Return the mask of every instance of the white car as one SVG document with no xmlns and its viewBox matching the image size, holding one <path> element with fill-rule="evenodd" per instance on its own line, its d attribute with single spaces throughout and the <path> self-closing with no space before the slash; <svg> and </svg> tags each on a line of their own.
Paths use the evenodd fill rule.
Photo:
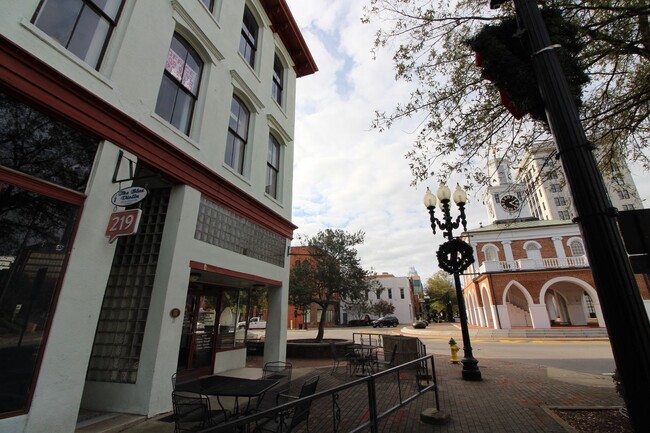
<svg viewBox="0 0 650 433">
<path fill-rule="evenodd" d="M 250 320 L 248 328 L 251 329 L 265 329 L 266 327 L 266 321 L 265 321 L 258 317 L 252 317 Z M 238 322 L 237 328 L 241 329 L 246 327 L 246 322 Z"/>
</svg>

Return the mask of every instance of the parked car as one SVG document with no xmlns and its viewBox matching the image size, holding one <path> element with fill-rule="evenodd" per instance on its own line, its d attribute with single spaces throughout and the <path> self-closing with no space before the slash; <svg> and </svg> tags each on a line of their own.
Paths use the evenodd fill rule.
<svg viewBox="0 0 650 433">
<path fill-rule="evenodd" d="M 372 321 L 372 326 L 375 328 L 379 327 L 380 328 L 384 326 L 390 327 L 391 326 L 397 327 L 399 325 L 399 321 L 396 316 L 392 315 L 387 315 L 385 316 L 380 318 Z"/>
<path fill-rule="evenodd" d="M 258 317 L 252 317 L 250 320 L 248 328 L 251 329 L 265 329 L 266 327 L 266 321 L 265 321 Z M 246 323 L 244 322 L 239 322 L 237 326 L 239 328 L 237 329 L 242 329 L 246 327 Z"/>
</svg>

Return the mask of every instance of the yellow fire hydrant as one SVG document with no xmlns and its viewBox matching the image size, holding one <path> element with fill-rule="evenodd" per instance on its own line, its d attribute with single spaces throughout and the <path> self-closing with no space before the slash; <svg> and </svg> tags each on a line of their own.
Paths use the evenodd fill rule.
<svg viewBox="0 0 650 433">
<path fill-rule="evenodd" d="M 457 354 L 460 349 L 460 348 L 456 343 L 456 342 L 452 337 L 449 341 L 449 343 L 451 351 L 451 358 L 450 362 L 454 364 L 459 364 L 460 360 L 457 355 Z"/>
</svg>

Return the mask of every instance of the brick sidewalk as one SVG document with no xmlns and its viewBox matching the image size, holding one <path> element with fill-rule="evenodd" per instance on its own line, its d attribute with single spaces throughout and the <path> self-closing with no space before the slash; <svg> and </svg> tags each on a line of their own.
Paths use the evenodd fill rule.
<svg viewBox="0 0 650 433">
<path fill-rule="evenodd" d="M 480 383 L 461 380 L 461 366 L 450 364 L 447 356 L 436 356 L 436 375 L 439 386 L 440 408 L 451 416 L 446 424 L 438 426 L 425 424 L 420 421 L 420 415 L 424 409 L 435 407 L 434 393 L 430 392 L 403 407 L 381 423 L 380 431 L 388 433 L 418 433 L 422 432 L 467 433 L 533 433 L 564 433 L 568 430 L 544 408 L 550 406 L 620 406 L 624 403 L 616 393 L 611 379 L 595 376 L 584 384 L 571 383 L 571 375 L 558 375 L 561 379 L 550 378 L 547 367 L 490 359 L 481 360 L 479 365 L 483 379 Z M 332 361 L 325 359 L 289 359 L 294 368 L 292 392 L 297 392 L 303 380 L 314 375 L 320 375 L 318 391 L 331 388 L 346 381 L 345 366 L 341 365 L 335 374 L 331 376 Z M 368 418 L 368 400 L 366 387 L 357 387 L 352 391 L 342 392 L 338 398 L 341 409 L 341 432 L 345 432 L 359 425 L 359 421 Z M 309 426 L 311 432 L 332 432 L 332 402 L 329 398 L 313 403 Z M 173 423 L 150 420 L 127 430 L 132 433 L 157 432 L 173 432 Z M 393 405 L 397 395 L 396 381 L 378 384 L 377 391 L 379 403 L 385 405 Z M 250 357 L 246 367 L 260 367 L 263 360 Z M 307 425 L 303 425 L 296 432 L 305 432 Z"/>
</svg>

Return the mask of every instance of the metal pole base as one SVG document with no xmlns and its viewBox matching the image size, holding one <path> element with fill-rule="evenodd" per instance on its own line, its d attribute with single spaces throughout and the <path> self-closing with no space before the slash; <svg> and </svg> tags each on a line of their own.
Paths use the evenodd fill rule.
<svg viewBox="0 0 650 433">
<path fill-rule="evenodd" d="M 462 372 L 462 379 L 470 381 L 481 381 L 482 379 L 481 373 L 478 367 L 478 361 L 473 358 L 463 358 L 461 361 L 463 365 Z"/>
</svg>

